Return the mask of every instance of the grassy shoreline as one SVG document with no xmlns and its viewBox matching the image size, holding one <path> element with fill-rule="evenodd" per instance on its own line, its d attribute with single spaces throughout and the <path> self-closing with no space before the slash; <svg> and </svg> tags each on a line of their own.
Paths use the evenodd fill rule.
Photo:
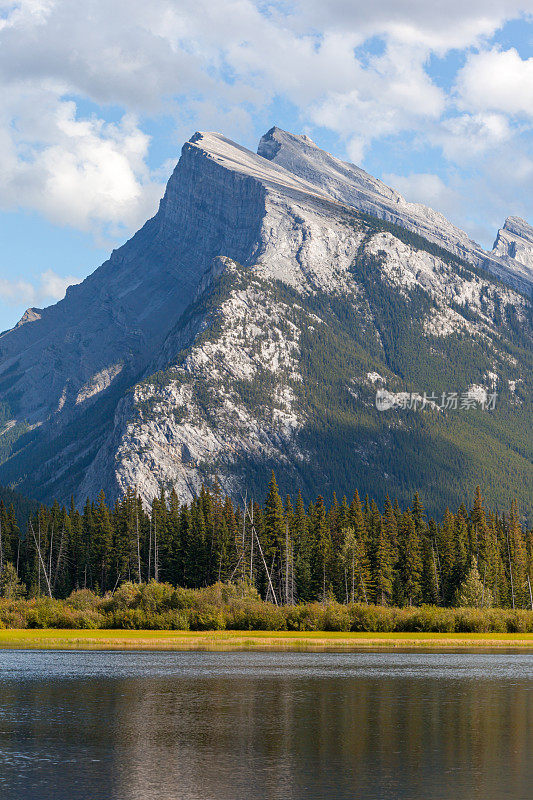
<svg viewBox="0 0 533 800">
<path fill-rule="evenodd" d="M 175 631 L 98 629 L 94 630 L 66 629 L 0 629 L 0 649 L 144 650 L 197 651 L 299 651 L 304 652 L 327 651 L 342 651 L 347 652 L 373 648 L 460 649 L 484 648 L 533 649 L 533 633 L 435 633 L 333 632 L 315 631 L 311 632 L 235 631 Z"/>
</svg>

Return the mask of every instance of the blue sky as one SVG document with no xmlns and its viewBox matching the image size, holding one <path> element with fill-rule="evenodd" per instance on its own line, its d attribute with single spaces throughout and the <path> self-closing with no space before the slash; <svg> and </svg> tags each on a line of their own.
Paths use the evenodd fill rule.
<svg viewBox="0 0 533 800">
<path fill-rule="evenodd" d="M 507 215 L 520 215 L 533 224 L 533 1 L 491 0 L 424 0 L 329 0 L 260 1 L 245 0 L 85 0 L 83 6 L 64 0 L 0 1 L 0 331 L 14 325 L 28 306 L 46 305 L 61 297 L 67 284 L 84 278 L 153 213 L 184 142 L 197 130 L 218 130 L 254 150 L 261 135 L 274 124 L 297 133 L 307 133 L 318 145 L 361 166 L 400 190 L 408 199 L 436 207 L 488 248 Z"/>
</svg>

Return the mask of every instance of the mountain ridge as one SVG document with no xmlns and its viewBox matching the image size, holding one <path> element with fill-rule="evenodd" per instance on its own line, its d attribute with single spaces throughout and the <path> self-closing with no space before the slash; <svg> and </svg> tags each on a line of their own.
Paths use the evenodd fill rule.
<svg viewBox="0 0 533 800">
<path fill-rule="evenodd" d="M 530 370 L 528 364 L 530 301 L 502 280 L 523 286 L 526 267 L 505 253 L 497 259 L 498 276 L 487 273 L 495 259 L 434 211 L 427 216 L 424 229 L 444 225 L 431 239 L 413 230 L 413 220 L 424 211 L 362 171 L 319 150 L 309 139 L 270 129 L 255 154 L 217 133 L 197 133 L 185 145 L 156 214 L 81 285 L 69 288 L 65 300 L 47 309 L 27 313 L 25 323 L 0 336 L 0 481 L 45 499 L 76 497 L 78 503 L 104 489 L 111 498 L 135 484 L 147 503 L 162 485 L 175 485 L 185 500 L 216 476 L 236 497 L 273 465 L 311 489 L 321 484 L 328 469 L 344 473 L 344 486 L 361 482 L 361 470 L 369 471 L 368 488 L 379 482 L 393 494 L 406 492 L 399 463 L 388 473 L 386 447 L 407 447 L 402 431 L 410 429 L 420 451 L 429 452 L 433 438 L 457 465 L 441 502 L 456 500 L 461 475 L 475 485 L 481 465 L 476 440 L 489 461 L 495 452 L 508 471 L 500 497 L 510 490 L 513 471 L 527 482 L 532 472 L 528 442 Z M 376 384 L 366 376 L 375 375 L 390 392 L 458 389 L 465 391 L 496 381 L 506 399 L 508 418 L 498 412 L 464 421 L 443 414 L 429 425 L 427 414 L 383 417 L 373 406 Z M 369 214 L 362 190 L 367 182 L 380 199 L 381 217 Z M 527 224 L 508 223 L 506 239 L 527 235 Z M 389 217 L 404 208 L 410 212 L 400 227 Z M 336 441 L 343 464 L 326 453 Z M 407 472 L 419 457 L 408 446 Z M 353 452 L 344 452 L 344 439 L 353 441 Z M 461 457 L 461 436 L 469 445 Z"/>
</svg>

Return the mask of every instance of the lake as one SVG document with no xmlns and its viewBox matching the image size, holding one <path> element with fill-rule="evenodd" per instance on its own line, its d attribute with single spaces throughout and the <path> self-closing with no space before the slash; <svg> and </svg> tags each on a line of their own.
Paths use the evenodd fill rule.
<svg viewBox="0 0 533 800">
<path fill-rule="evenodd" d="M 533 654 L 521 652 L 471 653 L 404 652 L 316 653 L 224 653 L 12 651 L 0 651 L 0 797 L 4 800 L 225 800 L 288 799 L 419 800 L 524 800 L 533 796 Z"/>
</svg>

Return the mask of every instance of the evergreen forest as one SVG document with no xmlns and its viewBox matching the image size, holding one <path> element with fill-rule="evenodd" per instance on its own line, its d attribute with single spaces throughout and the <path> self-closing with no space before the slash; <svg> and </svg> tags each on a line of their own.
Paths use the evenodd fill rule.
<svg viewBox="0 0 533 800">
<path fill-rule="evenodd" d="M 306 506 L 301 495 L 281 497 L 273 472 L 264 503 L 244 499 L 239 507 L 217 487 L 204 487 L 191 503 L 180 503 L 175 492 L 159 494 L 147 510 L 133 488 L 110 508 L 102 492 L 97 502 L 88 501 L 81 512 L 74 506 L 30 507 L 25 525 L 20 523 L 13 505 L 0 500 L 0 596 L 66 598 L 76 591 L 89 590 L 97 596 L 112 596 L 122 584 L 164 583 L 191 590 L 218 584 L 241 585 L 276 607 L 311 602 L 407 607 L 424 605 L 490 607 L 517 609 L 533 608 L 531 585 L 533 569 L 533 530 L 522 526 L 516 501 L 505 515 L 486 509 L 479 487 L 474 492 L 470 509 L 463 505 L 436 521 L 427 514 L 418 493 L 405 509 L 387 498 L 382 509 L 369 497 L 335 498 L 327 506 L 321 496 Z"/>
</svg>

